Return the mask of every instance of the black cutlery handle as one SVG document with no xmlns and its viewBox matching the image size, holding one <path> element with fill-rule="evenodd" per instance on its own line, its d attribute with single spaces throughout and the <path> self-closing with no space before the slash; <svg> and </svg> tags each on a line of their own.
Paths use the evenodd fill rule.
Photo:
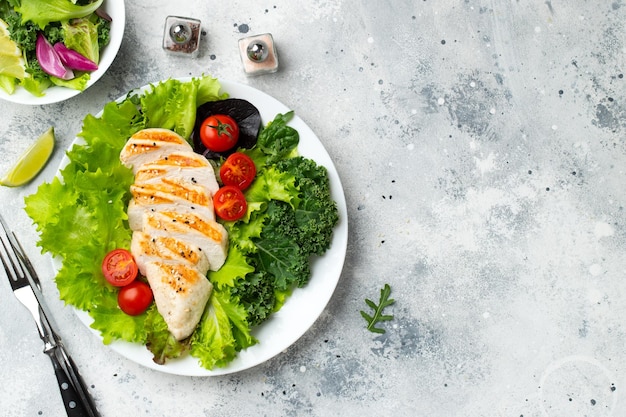
<svg viewBox="0 0 626 417">
<path fill-rule="evenodd" d="M 85 405 L 81 399 L 81 397 L 69 378 L 55 354 L 52 350 L 48 355 L 52 362 L 63 402 L 68 417 L 84 417 L 99 416 L 92 403 Z M 88 411 L 87 407 L 94 407 Z"/>
<path fill-rule="evenodd" d="M 66 360 L 69 364 L 68 368 L 72 374 L 70 376 L 74 382 L 74 384 L 78 391 L 79 396 L 82 398 L 82 404 L 86 409 L 88 417 L 101 417 L 97 410 L 93 399 L 89 393 L 82 377 L 79 372 L 77 367 L 73 360 L 70 356 L 65 356 Z"/>
</svg>

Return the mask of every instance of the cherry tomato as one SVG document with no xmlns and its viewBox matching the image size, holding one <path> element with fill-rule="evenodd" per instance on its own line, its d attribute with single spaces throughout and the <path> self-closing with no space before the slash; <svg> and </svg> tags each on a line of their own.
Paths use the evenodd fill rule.
<svg viewBox="0 0 626 417">
<path fill-rule="evenodd" d="M 133 316 L 141 314 L 150 306 L 153 300 L 153 294 L 149 285 L 142 281 L 137 280 L 121 288 L 118 294 L 118 304 L 121 310 L 127 314 Z"/>
<path fill-rule="evenodd" d="M 220 168 L 219 174 L 223 184 L 235 186 L 242 190 L 246 189 L 253 181 L 256 175 L 256 168 L 254 163 L 250 157 L 240 152 L 235 152 L 228 157 L 223 163 Z"/>
<path fill-rule="evenodd" d="M 138 267 L 131 253 L 125 249 L 118 248 L 113 250 L 106 255 L 102 263 L 102 271 L 104 276 L 109 283 L 118 287 L 127 285 L 135 279 L 138 273 Z"/>
<path fill-rule="evenodd" d="M 234 221 L 239 219 L 244 216 L 247 210 L 247 203 L 244 195 L 240 189 L 235 186 L 228 185 L 220 188 L 215 194 L 213 198 L 214 206 L 217 215 L 224 220 L 229 221 Z"/>
<path fill-rule="evenodd" d="M 237 143 L 239 136 L 239 127 L 234 119 L 227 115 L 211 115 L 202 122 L 200 129 L 200 138 L 204 145 L 210 150 L 216 152 L 223 152 L 232 149 Z"/>
</svg>

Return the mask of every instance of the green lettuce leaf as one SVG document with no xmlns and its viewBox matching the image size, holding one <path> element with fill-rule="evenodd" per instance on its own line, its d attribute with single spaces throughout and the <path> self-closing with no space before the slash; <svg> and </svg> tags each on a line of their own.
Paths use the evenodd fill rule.
<svg viewBox="0 0 626 417">
<path fill-rule="evenodd" d="M 214 288 L 207 307 L 198 327 L 191 337 L 191 355 L 199 359 L 200 364 L 207 369 L 211 369 L 225 365 L 229 362 L 236 356 L 237 348 L 237 342 L 233 334 L 231 322 L 228 313 L 236 309 L 228 307 L 230 300 L 226 294 Z"/>
<path fill-rule="evenodd" d="M 15 10 L 22 15 L 22 21 L 25 22 L 31 21 L 42 29 L 51 22 L 64 21 L 72 19 L 85 17 L 95 12 L 103 2 L 103 0 L 97 0 L 84 6 L 78 5 L 73 3 L 69 0 L 20 0 L 20 4 Z"/>
<path fill-rule="evenodd" d="M 240 249 L 233 245 L 232 249 L 229 249 L 227 258 L 223 266 L 217 271 L 210 271 L 208 276 L 210 281 L 219 289 L 226 287 L 234 287 L 236 280 L 244 277 L 249 273 L 254 272 L 254 267 L 249 264 Z"/>
<path fill-rule="evenodd" d="M 53 85 L 48 77 L 44 78 L 30 76 L 20 81 L 20 85 L 27 91 L 34 96 L 39 97 L 44 96 L 44 91 L 48 88 Z"/>
<path fill-rule="evenodd" d="M 16 86 L 17 79 L 14 77 L 2 74 L 0 74 L 0 88 L 2 88 L 6 93 L 10 95 L 14 93 Z"/>
<path fill-rule="evenodd" d="M 100 47 L 98 39 L 98 27 L 90 19 L 84 18 L 62 22 L 62 26 L 64 33 L 64 43 L 66 47 L 79 53 L 97 64 L 100 57 Z"/>
<path fill-rule="evenodd" d="M 73 78 L 68 80 L 64 80 L 53 76 L 48 77 L 52 83 L 57 86 L 68 88 L 80 91 L 84 91 L 87 87 L 88 82 L 91 77 L 89 73 L 81 73 L 75 72 L 76 76 Z"/>
<path fill-rule="evenodd" d="M 188 83 L 171 79 L 166 82 L 151 86 L 150 92 L 141 98 L 141 105 L 145 113 L 146 121 L 146 127 L 158 127 L 173 130 L 189 141 L 195 122 L 196 108 L 207 101 L 226 98 L 226 94 L 219 95 L 219 84 L 217 80 L 207 77 L 200 79 L 194 79 Z"/>
<path fill-rule="evenodd" d="M 130 316 L 122 313 L 117 304 L 117 293 L 112 291 L 109 296 L 99 300 L 89 313 L 94 318 L 94 322 L 90 325 L 94 329 L 100 331 L 103 338 L 103 344 L 109 344 L 115 340 L 123 340 L 138 343 L 145 343 L 147 337 L 145 324 L 147 316 L 150 314 L 150 308 L 146 313 L 136 316 Z"/>
<path fill-rule="evenodd" d="M 163 364 L 169 359 L 179 357 L 189 350 L 189 341 L 178 341 L 169 331 L 166 322 L 158 312 L 154 303 L 148 312 L 145 323 L 145 327 L 147 332 L 146 343 L 147 347 L 153 355 L 153 360 L 159 364 Z"/>
</svg>

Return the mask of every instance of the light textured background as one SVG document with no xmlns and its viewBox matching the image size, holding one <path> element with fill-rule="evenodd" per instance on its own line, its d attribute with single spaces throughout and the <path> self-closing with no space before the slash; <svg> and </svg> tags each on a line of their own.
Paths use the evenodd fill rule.
<svg viewBox="0 0 626 417">
<path fill-rule="evenodd" d="M 625 1 L 570 1 L 420 0 L 394 1 L 315 0 L 259 2 L 248 0 L 229 2 L 143 0 L 127 2 L 126 37 L 110 72 L 84 94 L 63 103 L 36 108 L 0 102 L 0 172 L 4 172 L 36 136 L 54 124 L 59 141 L 53 160 L 33 184 L 19 189 L 0 188 L 1 210 L 26 243 L 42 276 L 53 272 L 48 258 L 36 256 L 36 234 L 22 208 L 23 198 L 53 176 L 66 148 L 80 130 L 82 118 L 135 87 L 167 78 L 207 74 L 256 86 L 294 109 L 317 134 L 333 159 L 343 182 L 349 213 L 349 245 L 344 270 L 336 292 L 319 320 L 295 345 L 267 363 L 235 375 L 210 378 L 175 377 L 139 367 L 104 347 L 59 300 L 52 280 L 43 285 L 67 345 L 92 389 L 102 415 L 195 416 L 551 416 L 626 416 L 625 380 L 626 253 L 626 116 Z M 60 416 L 64 414 L 50 366 L 29 316 L 0 281 L 0 411 L 7 416 Z M 164 20 L 170 14 L 200 18 L 205 32 L 199 58 L 191 60 L 166 55 L 160 48 Z M 242 70 L 236 42 L 243 36 L 272 32 L 282 65 L 277 73 L 248 79 Z M 390 283 L 396 303 L 390 310 L 395 316 L 382 337 L 367 332 L 358 310 L 365 308 L 364 298 L 376 298 L 383 283 Z"/>
</svg>

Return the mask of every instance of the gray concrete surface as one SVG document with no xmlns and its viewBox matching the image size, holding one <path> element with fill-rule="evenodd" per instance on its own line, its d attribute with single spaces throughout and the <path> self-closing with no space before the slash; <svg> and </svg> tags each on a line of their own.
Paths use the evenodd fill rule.
<svg viewBox="0 0 626 417">
<path fill-rule="evenodd" d="M 92 389 L 103 416 L 137 415 L 158 416 L 465 416 L 554 417 L 626 415 L 626 327 L 626 171 L 626 79 L 626 2 L 616 1 L 491 1 L 487 0 L 335 1 L 213 2 L 128 1 L 126 37 L 111 70 L 86 93 L 59 104 L 36 107 L 0 103 L 0 173 L 5 171 L 31 140 L 54 124 L 60 144 L 46 170 L 30 185 L 16 189 L 0 188 L 1 211 L 25 242 L 41 275 L 49 278 L 53 269 L 47 257 L 37 255 L 35 231 L 23 210 L 23 198 L 53 176 L 66 148 L 80 130 L 82 118 L 133 88 L 170 77 L 208 74 L 257 87 L 294 109 L 319 136 L 339 171 L 346 195 L 350 225 L 348 251 L 341 280 L 328 306 L 314 326 L 294 345 L 270 361 L 238 374 L 208 378 L 173 376 L 140 367 L 101 344 L 59 300 L 51 278 L 43 286 L 69 348 Z M 6 416 L 60 416 L 64 413 L 52 373 L 30 318 L 13 298 L 5 281 L 0 283 L 0 408 Z M 195 61 L 165 55 L 160 46 L 164 20 L 170 14 L 200 18 L 205 34 Z M 249 79 L 243 72 L 236 43 L 240 37 L 272 32 L 281 58 L 279 72 Z M 396 301 L 384 335 L 369 334 L 358 311 L 388 282 Z"/>
</svg>

